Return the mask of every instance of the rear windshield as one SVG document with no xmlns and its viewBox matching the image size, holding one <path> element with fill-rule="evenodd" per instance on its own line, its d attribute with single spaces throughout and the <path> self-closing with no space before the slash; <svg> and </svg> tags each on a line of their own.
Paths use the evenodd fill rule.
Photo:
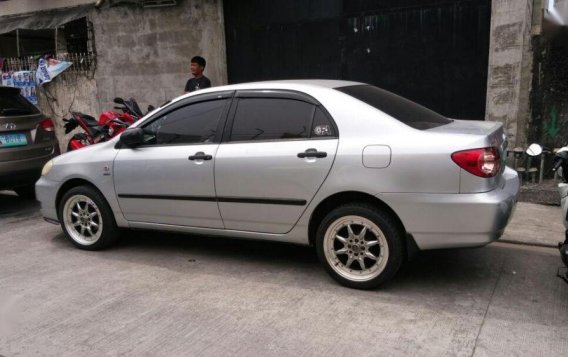
<svg viewBox="0 0 568 357">
<path fill-rule="evenodd" d="M 4 90 L 0 89 L 0 116 L 14 116 L 35 114 L 39 113 L 38 109 L 22 96 L 16 93 L 12 90 Z"/>
<path fill-rule="evenodd" d="M 435 112 L 409 100 L 382 89 L 368 85 L 356 85 L 336 88 L 338 90 L 370 105 L 409 126 L 416 129 L 423 130 L 438 127 L 452 122 L 453 121 Z"/>
</svg>

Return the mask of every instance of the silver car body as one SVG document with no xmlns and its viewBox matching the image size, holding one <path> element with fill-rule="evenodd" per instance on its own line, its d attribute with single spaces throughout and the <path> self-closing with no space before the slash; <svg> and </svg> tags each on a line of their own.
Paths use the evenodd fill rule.
<svg viewBox="0 0 568 357">
<path fill-rule="evenodd" d="M 516 172 L 503 165 L 499 174 L 492 178 L 480 178 L 461 169 L 451 158 L 451 154 L 458 151 L 498 145 L 503 153 L 506 148 L 506 138 L 500 123 L 459 121 L 428 130 L 417 130 L 362 102 L 333 88 L 361 84 L 353 82 L 314 80 L 309 81 L 283 81 L 251 83 L 212 88 L 185 95 L 154 111 L 134 125 L 141 125 L 176 103 L 190 98 L 217 92 L 253 90 L 286 90 L 300 92 L 315 98 L 331 115 L 339 132 L 339 138 L 316 140 L 285 140 L 277 142 L 227 142 L 180 146 L 145 147 L 139 149 L 115 148 L 119 138 L 62 155 L 54 159 L 53 169 L 36 184 L 36 194 L 42 205 L 42 213 L 47 220 L 58 221 L 56 204 L 64 188 L 86 181 L 100 190 L 112 208 L 118 227 L 150 229 L 309 244 L 310 221 L 316 208 L 327 199 L 350 193 L 375 197 L 395 213 L 421 250 L 430 249 L 481 246 L 500 238 L 516 205 L 519 186 Z M 326 158 L 298 158 L 297 154 L 311 148 L 327 152 Z M 209 161 L 188 161 L 188 156 L 201 151 L 214 157 Z M 198 198 L 194 200 L 163 199 L 168 196 Z M 129 194 L 138 194 L 138 198 L 130 198 Z"/>
</svg>

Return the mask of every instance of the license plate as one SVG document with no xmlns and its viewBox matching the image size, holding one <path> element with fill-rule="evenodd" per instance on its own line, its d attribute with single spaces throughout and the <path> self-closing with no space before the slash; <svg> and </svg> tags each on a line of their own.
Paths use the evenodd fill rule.
<svg viewBox="0 0 568 357">
<path fill-rule="evenodd" d="M 9 147 L 24 146 L 28 144 L 27 139 L 25 134 L 21 133 L 16 133 L 18 134 L 0 134 L 0 147 Z"/>
</svg>

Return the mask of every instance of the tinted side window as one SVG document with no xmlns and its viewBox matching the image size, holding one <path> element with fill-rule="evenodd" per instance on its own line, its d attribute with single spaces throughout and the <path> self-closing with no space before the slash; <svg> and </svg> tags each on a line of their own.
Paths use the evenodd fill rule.
<svg viewBox="0 0 568 357">
<path fill-rule="evenodd" d="M 0 116 L 9 116 L 26 115 L 35 114 L 39 113 L 38 109 L 28 101 L 24 97 L 19 94 L 16 94 L 11 91 L 2 91 L 0 94 Z"/>
<path fill-rule="evenodd" d="M 409 100 L 387 91 L 370 85 L 355 85 L 351 86 L 341 87 L 336 89 L 372 106 L 413 128 L 423 130 L 444 125 L 452 122 L 451 120 L 435 112 Z"/>
<path fill-rule="evenodd" d="M 237 141 L 288 139 L 308 138 L 310 133 L 312 118 L 314 111 L 314 105 L 300 101 L 287 99 L 265 98 L 239 99 L 232 130 L 230 140 Z"/>
<path fill-rule="evenodd" d="M 312 138 L 329 137 L 336 137 L 337 135 L 333 126 L 328 116 L 318 107 L 315 112 L 314 119 L 311 136 Z"/>
<path fill-rule="evenodd" d="M 214 141 L 219 121 L 228 100 L 216 100 L 192 104 L 173 111 L 153 121 L 144 127 L 145 137 L 145 142 L 149 144 L 181 144 L 206 143 Z"/>
</svg>

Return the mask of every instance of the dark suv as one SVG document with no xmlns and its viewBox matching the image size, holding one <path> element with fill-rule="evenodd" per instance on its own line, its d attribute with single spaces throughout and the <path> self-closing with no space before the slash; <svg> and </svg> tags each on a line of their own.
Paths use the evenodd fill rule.
<svg viewBox="0 0 568 357">
<path fill-rule="evenodd" d="M 13 189 L 20 197 L 29 198 L 34 198 L 34 185 L 40 176 L 43 165 L 52 158 L 60 153 L 59 145 L 55 136 L 54 125 L 51 119 L 46 118 L 37 108 L 20 95 L 20 89 L 0 86 L 0 190 L 7 189 Z"/>
</svg>

